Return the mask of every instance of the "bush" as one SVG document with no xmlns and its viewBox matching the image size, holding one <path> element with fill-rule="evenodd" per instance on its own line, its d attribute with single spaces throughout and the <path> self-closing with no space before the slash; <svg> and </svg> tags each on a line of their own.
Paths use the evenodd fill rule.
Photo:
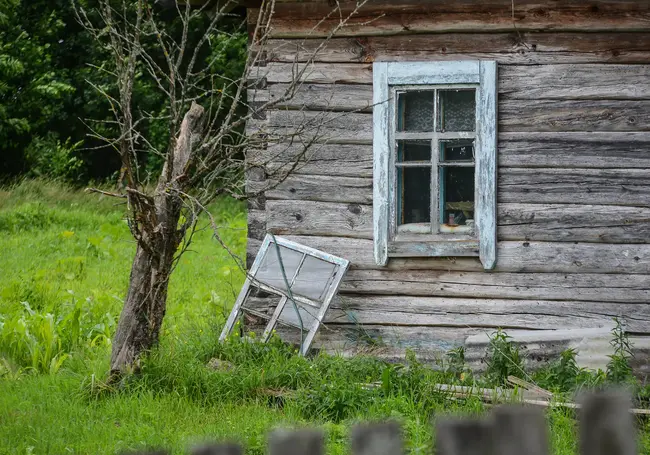
<svg viewBox="0 0 650 455">
<path fill-rule="evenodd" d="M 511 375 L 520 376 L 524 370 L 523 359 L 520 351 L 520 347 L 512 342 L 510 337 L 500 329 L 490 337 L 487 352 L 487 366 L 486 375 L 488 380 L 495 385 L 505 385 L 507 382 L 507 377 Z"/>
</svg>

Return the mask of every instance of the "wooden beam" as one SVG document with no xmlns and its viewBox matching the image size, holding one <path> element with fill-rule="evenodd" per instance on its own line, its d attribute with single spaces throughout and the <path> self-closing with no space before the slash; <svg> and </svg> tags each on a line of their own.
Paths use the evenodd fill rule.
<svg viewBox="0 0 650 455">
<path fill-rule="evenodd" d="M 439 61 L 475 59 L 495 60 L 501 65 L 529 65 L 595 63 L 640 63 L 647 64 L 650 59 L 650 36 L 644 32 L 634 33 L 627 29 L 624 33 L 606 32 L 574 32 L 568 33 L 555 31 L 546 33 L 526 32 L 519 29 L 519 34 L 513 30 L 501 33 L 449 33 L 396 36 L 368 36 L 330 39 L 324 47 L 322 39 L 282 39 L 270 40 L 264 48 L 271 62 L 288 62 L 303 61 L 338 63 L 369 63 L 375 61 L 424 61 L 434 59 Z"/>
<path fill-rule="evenodd" d="M 475 1 L 433 2 L 398 1 L 394 2 L 369 2 L 348 20 L 345 27 L 340 30 L 339 36 L 362 36 L 431 33 L 472 32 L 511 32 L 518 30 L 586 31 L 590 32 L 620 30 L 627 31 L 645 31 L 649 29 L 650 10 L 645 2 L 608 2 L 604 0 L 586 3 L 575 0 L 546 2 L 526 0 L 517 2 L 514 11 L 511 0 L 490 0 L 479 4 Z M 325 2 L 292 2 L 276 4 L 271 33 L 272 37 L 309 37 L 314 38 L 327 36 L 340 22 L 340 17 L 346 18 L 355 8 L 356 4 L 351 2 L 341 2 L 338 9 Z"/>
</svg>

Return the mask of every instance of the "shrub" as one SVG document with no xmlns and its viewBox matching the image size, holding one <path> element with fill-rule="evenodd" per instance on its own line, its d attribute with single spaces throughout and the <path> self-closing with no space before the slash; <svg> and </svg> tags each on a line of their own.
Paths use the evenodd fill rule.
<svg viewBox="0 0 650 455">
<path fill-rule="evenodd" d="M 610 356 L 610 360 L 607 366 L 606 376 L 608 381 L 619 384 L 620 383 L 630 382 L 633 378 L 632 369 L 630 365 L 630 360 L 633 356 L 632 351 L 632 345 L 627 334 L 624 329 L 622 322 L 617 318 L 615 318 L 616 325 L 612 330 L 613 339 L 609 342 L 614 348 L 614 354 Z"/>
<path fill-rule="evenodd" d="M 490 337 L 487 352 L 487 367 L 486 374 L 487 378 L 492 384 L 499 385 L 505 385 L 508 376 L 513 375 L 518 376 L 524 371 L 523 358 L 519 346 L 513 343 L 508 335 L 500 329 Z"/>
</svg>

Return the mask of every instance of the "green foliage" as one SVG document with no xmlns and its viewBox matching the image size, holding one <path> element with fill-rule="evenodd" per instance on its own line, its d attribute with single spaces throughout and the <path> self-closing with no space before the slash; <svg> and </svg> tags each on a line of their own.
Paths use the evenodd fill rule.
<svg viewBox="0 0 650 455">
<path fill-rule="evenodd" d="M 394 418 L 403 422 L 408 453 L 432 453 L 431 417 L 451 413 L 480 415 L 486 408 L 477 398 L 451 400 L 434 387 L 439 382 L 473 383 L 464 370 L 464 353 L 460 348 L 447 355 L 446 371 L 436 371 L 422 364 L 411 351 L 399 365 L 367 357 L 346 358 L 322 354 L 307 359 L 296 355 L 296 349 L 273 338 L 267 345 L 235 334 L 224 344 L 217 342 L 224 315 L 240 287 L 244 276 L 227 252 L 216 244 L 204 219 L 189 252 L 181 259 L 170 284 L 168 313 L 160 346 L 144 361 L 139 375 L 132 376 L 119 387 L 110 387 L 100 381 L 107 373 L 110 343 L 126 286 L 134 246 L 127 227 L 122 220 L 124 206 L 116 206 L 114 201 L 76 192 L 58 182 L 26 181 L 0 194 L 0 218 L 9 225 L 0 232 L 0 247 L 3 252 L 0 273 L 0 453 L 113 453 L 165 446 L 180 454 L 197 439 L 235 439 L 245 443 L 249 454 L 264 455 L 267 431 L 280 425 L 323 425 L 328 432 L 328 454 L 347 455 L 349 427 L 359 420 Z M 245 252 L 245 211 L 242 203 L 224 198 L 211 208 L 221 233 L 238 254 Z M 575 452 L 574 415 L 567 410 L 549 410 L 553 454 L 568 455 Z M 641 443 L 645 454 L 650 447 L 647 424 L 643 429 Z M 638 390 L 639 401 L 650 396 L 647 387 Z M 571 355 L 567 354 L 562 369 L 571 370 Z M 209 366 L 214 358 L 219 368 Z"/>
<path fill-rule="evenodd" d="M 83 161 L 79 157 L 75 156 L 76 151 L 79 149 L 83 142 L 82 140 L 72 144 L 70 138 L 62 142 L 55 135 L 50 133 L 44 138 L 34 137 L 25 152 L 25 157 L 27 164 L 29 170 L 27 174 L 32 177 L 45 177 L 58 178 L 69 181 L 76 181 L 80 180 L 83 165 Z"/>
<path fill-rule="evenodd" d="M 632 345 L 627 334 L 624 329 L 622 322 L 617 318 L 615 318 L 616 325 L 612 330 L 612 339 L 610 343 L 614 349 L 614 354 L 610 356 L 610 360 L 607 366 L 607 380 L 617 384 L 629 382 L 633 379 L 632 369 L 630 365 L 630 360 L 632 357 Z"/>
<path fill-rule="evenodd" d="M 92 179 L 105 180 L 120 170 L 120 162 L 116 151 L 96 136 L 118 137 L 109 103 L 99 90 L 114 96 L 117 90 L 116 82 L 110 73 L 114 68 L 114 60 L 103 43 L 96 42 L 77 21 L 72 0 L 0 0 L 0 155 L 4 156 L 0 164 L 0 178 L 19 175 L 44 176 L 82 183 Z M 225 19 L 201 50 L 195 69 L 200 75 L 200 84 L 213 84 L 217 87 L 227 80 L 240 78 L 245 63 L 247 34 L 239 29 L 240 19 Z M 132 103 L 138 112 L 148 112 L 154 120 L 139 123 L 140 133 L 153 148 L 165 152 L 169 143 L 168 100 L 143 65 L 137 70 Z M 151 2 L 160 27 L 170 36 L 179 38 L 181 32 L 180 21 L 175 9 L 164 11 Z M 162 162 L 160 155 L 150 153 L 150 148 L 141 143 L 142 153 L 139 171 L 143 180 L 152 179 L 160 170 Z M 188 49 L 193 49 L 209 20 L 207 16 L 195 24 L 188 37 Z M 164 55 L 152 33 L 142 43 L 157 61 L 164 62 Z M 97 0 L 74 0 L 79 5 L 83 5 L 92 19 Z M 210 100 L 198 100 L 207 106 Z M 89 136 L 91 126 L 94 136 Z"/>
<path fill-rule="evenodd" d="M 121 307 L 134 247 L 129 230 L 123 219 L 123 205 L 116 206 L 114 200 L 98 200 L 97 196 L 74 192 L 59 183 L 36 181 L 25 181 L 5 192 L 0 202 L 0 247 L 3 251 L 3 259 L 0 263 L 0 360 L 0 375 L 13 375 L 22 373 L 53 373 L 63 368 L 77 369 L 87 359 L 106 354 L 110 341 Z M 202 220 L 199 232 L 194 238 L 193 249 L 182 258 L 170 288 L 169 320 L 171 327 L 183 327 L 200 321 L 211 320 L 222 313 L 223 306 L 233 299 L 234 291 L 239 288 L 242 274 L 229 254 L 212 239 L 206 220 Z M 241 201 L 223 200 L 212 209 L 223 236 L 234 251 L 241 254 L 245 247 L 245 215 Z M 198 308 L 190 315 L 186 314 L 186 308 Z"/>
<path fill-rule="evenodd" d="M 605 381 L 605 374 L 601 371 L 591 371 L 585 368 L 580 368 L 576 361 L 576 351 L 573 349 L 567 349 L 560 354 L 560 358 L 555 360 L 548 366 L 537 371 L 533 376 L 536 384 L 545 389 L 558 393 L 573 393 L 582 388 L 594 388 L 602 385 Z"/>
<path fill-rule="evenodd" d="M 489 381 L 496 385 L 506 385 L 508 375 L 520 376 L 524 370 L 523 359 L 519 346 L 513 343 L 508 335 L 500 329 L 490 337 L 487 352 L 487 366 L 486 375 Z"/>
</svg>

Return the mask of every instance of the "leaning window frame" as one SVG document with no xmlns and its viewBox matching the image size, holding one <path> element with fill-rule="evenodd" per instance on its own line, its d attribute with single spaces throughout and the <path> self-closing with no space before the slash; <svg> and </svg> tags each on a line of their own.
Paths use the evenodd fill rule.
<svg viewBox="0 0 650 455">
<path fill-rule="evenodd" d="M 496 205 L 497 95 L 497 66 L 495 61 L 455 61 L 451 62 L 374 62 L 373 70 L 373 177 L 374 258 L 377 265 L 385 266 L 391 257 L 478 256 L 485 269 L 492 269 L 496 262 Z M 476 87 L 476 115 L 477 123 L 475 133 L 475 236 L 439 234 L 429 235 L 396 236 L 396 208 L 394 182 L 394 147 L 396 127 L 394 86 L 434 87 L 471 85 Z M 440 203 L 437 199 L 431 204 Z"/>
</svg>

